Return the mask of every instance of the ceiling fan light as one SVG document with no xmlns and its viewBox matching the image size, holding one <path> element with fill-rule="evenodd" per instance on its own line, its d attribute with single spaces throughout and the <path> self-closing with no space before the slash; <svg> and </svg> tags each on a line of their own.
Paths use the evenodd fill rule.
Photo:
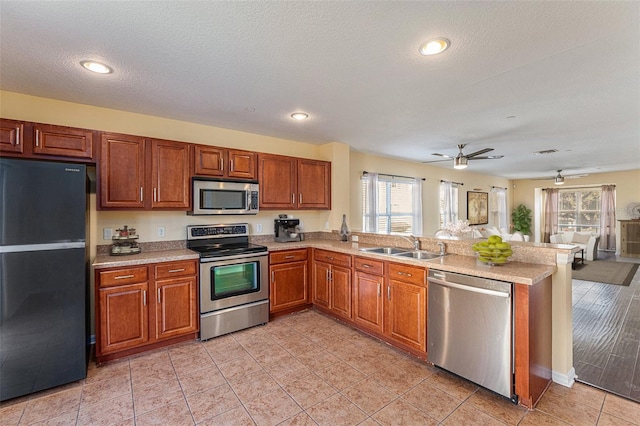
<svg viewBox="0 0 640 426">
<path fill-rule="evenodd" d="M 462 156 L 458 156 L 454 158 L 454 169 L 463 169 L 467 168 L 468 164 L 468 161 L 466 157 Z"/>
<path fill-rule="evenodd" d="M 554 184 L 559 185 L 563 185 L 564 183 L 564 177 L 560 175 L 559 175 L 554 178 Z"/>
</svg>

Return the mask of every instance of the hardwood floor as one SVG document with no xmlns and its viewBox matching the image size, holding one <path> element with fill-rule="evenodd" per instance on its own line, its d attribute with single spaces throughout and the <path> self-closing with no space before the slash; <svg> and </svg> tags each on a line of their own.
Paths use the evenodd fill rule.
<svg viewBox="0 0 640 426">
<path fill-rule="evenodd" d="M 640 402 L 640 268 L 628 287 L 573 279 L 573 332 L 574 364 L 577 376 L 577 380 L 603 389 L 627 398 Z M 640 259 L 620 258 L 613 255 L 600 252 L 598 259 L 640 263 Z"/>
</svg>

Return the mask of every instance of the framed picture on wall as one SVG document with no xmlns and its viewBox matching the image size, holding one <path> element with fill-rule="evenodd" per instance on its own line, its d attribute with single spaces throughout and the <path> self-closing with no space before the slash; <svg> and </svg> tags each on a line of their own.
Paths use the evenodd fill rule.
<svg viewBox="0 0 640 426">
<path fill-rule="evenodd" d="M 479 225 L 488 223 L 488 192 L 483 192 L 467 191 L 467 219 L 470 225 Z"/>
</svg>

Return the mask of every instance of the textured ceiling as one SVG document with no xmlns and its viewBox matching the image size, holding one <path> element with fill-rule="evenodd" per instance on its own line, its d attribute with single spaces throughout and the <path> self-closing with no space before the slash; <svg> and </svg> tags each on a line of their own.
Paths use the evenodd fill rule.
<svg viewBox="0 0 640 426">
<path fill-rule="evenodd" d="M 134 112 L 312 143 L 342 142 L 359 151 L 414 161 L 439 160 L 432 153 L 456 156 L 458 143 L 466 143 L 465 154 L 489 147 L 504 159 L 470 162 L 468 170 L 511 178 L 552 177 L 559 168 L 570 174 L 640 169 L 640 2 L 570 2 L 292 1 L 57 1 L 33 2 L 1 0 L 0 5 L 0 88 L 4 90 Z M 418 54 L 419 43 L 438 35 L 451 39 L 451 47 L 439 56 L 425 57 Z M 107 76 L 90 75 L 78 65 L 82 59 L 102 60 L 115 70 Z M 305 122 L 294 122 L 288 116 L 299 109 L 311 115 Z M 533 155 L 536 150 L 558 149 L 556 154 Z M 451 160 L 433 165 L 451 168 Z"/>
</svg>

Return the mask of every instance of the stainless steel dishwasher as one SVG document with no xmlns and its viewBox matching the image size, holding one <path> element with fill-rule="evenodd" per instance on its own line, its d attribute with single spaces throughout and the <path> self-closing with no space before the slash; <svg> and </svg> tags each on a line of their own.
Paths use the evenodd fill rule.
<svg viewBox="0 0 640 426">
<path fill-rule="evenodd" d="M 428 360 L 436 365 L 506 397 L 517 403 L 519 398 L 514 393 L 513 318 L 512 283 L 435 270 L 430 270 L 428 276 L 427 344 Z"/>
</svg>

